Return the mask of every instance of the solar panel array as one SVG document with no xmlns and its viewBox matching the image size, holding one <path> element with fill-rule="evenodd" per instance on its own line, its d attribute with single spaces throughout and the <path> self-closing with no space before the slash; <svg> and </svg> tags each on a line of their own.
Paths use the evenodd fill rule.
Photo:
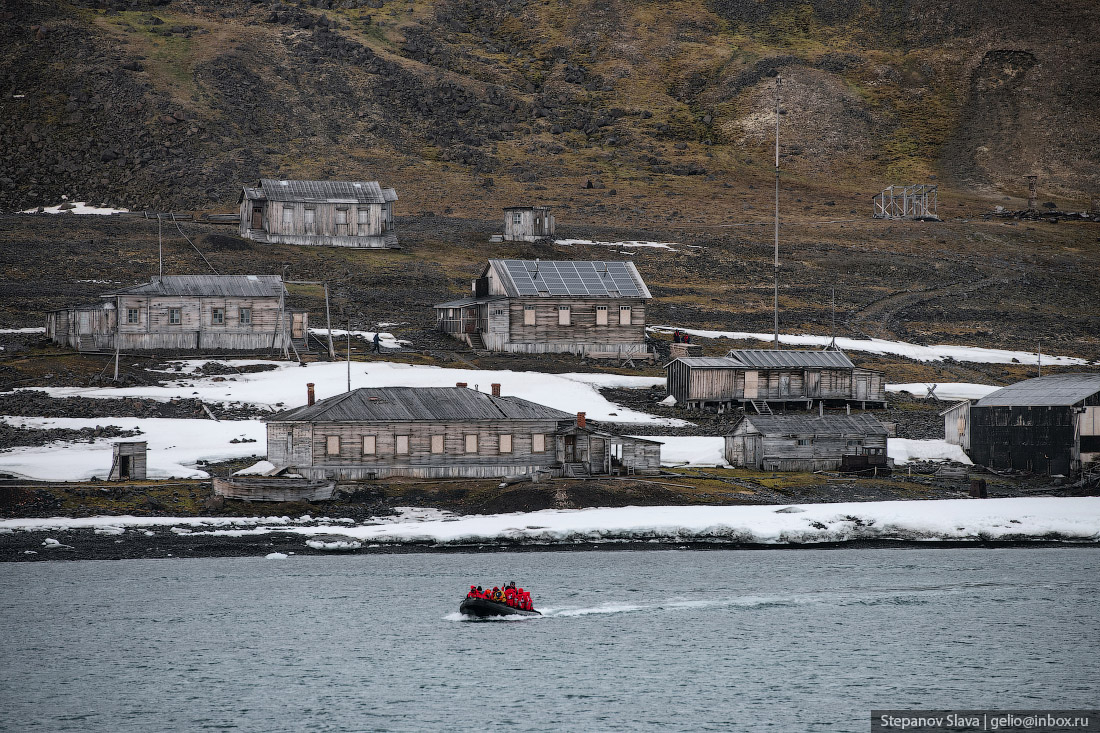
<svg viewBox="0 0 1100 733">
<path fill-rule="evenodd" d="M 641 293 L 625 262 L 504 260 L 504 264 L 520 296 L 533 295 L 609 296 L 615 295 L 640 297 Z"/>
</svg>

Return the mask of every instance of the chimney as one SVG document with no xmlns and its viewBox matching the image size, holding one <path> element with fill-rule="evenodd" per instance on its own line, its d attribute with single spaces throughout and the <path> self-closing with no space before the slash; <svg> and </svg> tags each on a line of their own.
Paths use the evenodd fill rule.
<svg viewBox="0 0 1100 733">
<path fill-rule="evenodd" d="M 311 406 L 315 404 L 315 396 L 314 383 L 307 383 L 307 405 Z"/>
<path fill-rule="evenodd" d="M 465 382 L 457 382 L 456 387 L 461 388 L 465 388 L 469 385 Z"/>
<path fill-rule="evenodd" d="M 492 396 L 497 397 L 501 397 L 501 385 L 497 383 L 491 384 Z"/>
<path fill-rule="evenodd" d="M 577 420 L 576 420 L 578 428 L 586 428 L 586 412 L 578 412 L 577 415 Z"/>
</svg>

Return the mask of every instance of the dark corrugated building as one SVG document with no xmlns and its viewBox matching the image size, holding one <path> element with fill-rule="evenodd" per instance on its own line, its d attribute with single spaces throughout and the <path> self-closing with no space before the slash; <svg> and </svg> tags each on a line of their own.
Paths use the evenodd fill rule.
<svg viewBox="0 0 1100 733">
<path fill-rule="evenodd" d="M 1005 387 L 977 401 L 970 409 L 970 457 L 975 463 L 995 469 L 1013 469 L 1051 475 L 1069 475 L 1079 472 L 1084 464 L 1100 460 L 1100 373 L 1072 373 L 1043 376 Z"/>
</svg>

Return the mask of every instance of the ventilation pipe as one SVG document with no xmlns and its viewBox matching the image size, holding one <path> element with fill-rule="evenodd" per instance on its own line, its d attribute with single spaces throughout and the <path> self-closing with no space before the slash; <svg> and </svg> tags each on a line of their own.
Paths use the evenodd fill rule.
<svg viewBox="0 0 1100 733">
<path fill-rule="evenodd" d="M 314 383 L 307 383 L 307 405 L 311 406 L 315 404 L 315 387 Z"/>
</svg>

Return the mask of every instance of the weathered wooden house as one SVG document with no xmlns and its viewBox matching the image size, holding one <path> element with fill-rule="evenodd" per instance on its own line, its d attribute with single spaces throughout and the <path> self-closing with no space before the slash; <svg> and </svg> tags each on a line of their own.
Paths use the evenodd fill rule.
<svg viewBox="0 0 1100 733">
<path fill-rule="evenodd" d="M 373 248 L 397 248 L 398 242 L 394 226 L 393 204 L 398 198 L 393 188 L 382 188 L 377 181 L 314 181 L 262 179 L 257 187 L 244 187 L 240 199 L 240 236 L 265 243 Z"/>
<path fill-rule="evenodd" d="M 775 471 L 800 471 L 835 470 L 841 467 L 847 455 L 862 457 L 861 465 L 874 468 L 887 466 L 887 430 L 877 419 L 867 414 L 850 415 L 745 415 L 739 419 L 725 439 L 725 458 L 732 466 Z"/>
<path fill-rule="evenodd" d="M 977 401 L 958 416 L 967 421 L 963 428 L 969 439 L 968 455 L 977 464 L 1000 470 L 1014 469 L 1049 475 L 1069 475 L 1078 473 L 1085 464 L 1100 461 L 1100 373 L 1068 373 L 1039 377 L 1002 388 Z"/>
<path fill-rule="evenodd" d="M 540 239 L 553 237 L 555 229 L 555 217 L 549 213 L 549 207 L 521 206 L 504 208 L 504 228 L 503 241 L 527 241 L 532 242 Z"/>
<path fill-rule="evenodd" d="M 480 277 L 473 281 L 471 296 L 435 305 L 438 329 L 477 348 L 497 352 L 641 355 L 647 353 L 645 326 L 646 302 L 652 297 L 633 262 L 512 260 L 490 259 Z"/>
<path fill-rule="evenodd" d="M 57 310 L 47 314 L 46 335 L 53 341 L 81 351 L 205 351 L 209 352 L 286 350 L 293 343 L 304 344 L 308 326 L 308 314 L 304 311 L 287 309 L 286 293 L 281 277 L 273 275 L 184 275 L 154 277 L 150 282 L 105 293 L 99 302 Z"/>
<path fill-rule="evenodd" d="M 974 400 L 963 400 L 938 413 L 944 420 L 945 442 L 961 446 L 966 453 L 970 449 L 970 409 Z"/>
<path fill-rule="evenodd" d="M 143 480 L 147 479 L 147 441 L 121 441 L 113 444 L 112 449 L 112 463 L 108 480 L 112 481 Z"/>
<path fill-rule="evenodd" d="M 709 409 L 721 412 L 739 407 L 752 408 L 758 413 L 769 411 L 771 405 L 812 408 L 817 404 L 885 407 L 886 401 L 883 372 L 856 367 L 843 352 L 833 349 L 820 350 L 732 350 L 724 357 L 681 357 L 666 364 L 666 388 L 679 404 L 692 409 Z"/>
<path fill-rule="evenodd" d="M 427 478 L 464 477 L 499 477 L 543 472 L 549 476 L 608 473 L 614 471 L 653 473 L 660 469 L 660 443 L 598 431 L 586 425 L 582 412 L 576 416 L 516 397 L 500 396 L 497 384 L 490 395 L 467 387 L 441 388 L 388 387 L 359 389 L 274 415 L 267 419 L 268 461 L 311 479 L 361 480 L 401 476 Z"/>
</svg>

